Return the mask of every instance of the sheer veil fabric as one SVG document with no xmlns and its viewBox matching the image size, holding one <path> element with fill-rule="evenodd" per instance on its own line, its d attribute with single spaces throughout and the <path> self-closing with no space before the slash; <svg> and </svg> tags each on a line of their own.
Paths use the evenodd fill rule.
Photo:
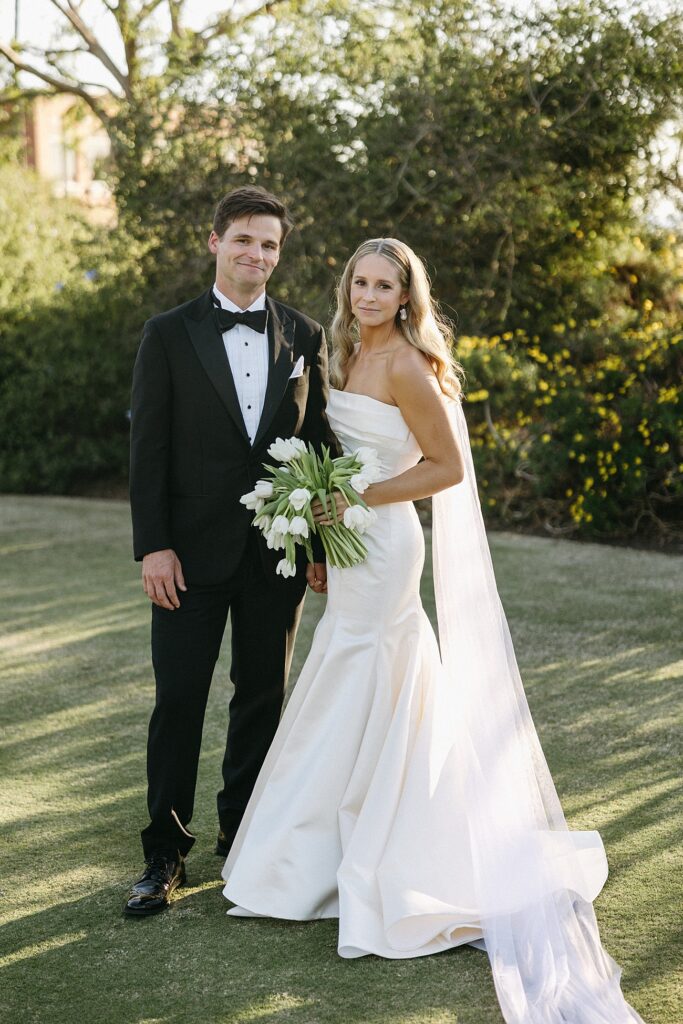
<svg viewBox="0 0 683 1024">
<path fill-rule="evenodd" d="M 451 684 L 452 719 L 463 794 L 467 798 L 469 839 L 480 922 L 504 1020 L 511 1024 L 644 1024 L 641 1017 L 622 997 L 619 968 L 602 947 L 592 904 L 608 873 L 604 851 L 598 832 L 570 832 L 528 708 L 505 615 L 498 594 L 479 502 L 466 422 L 460 402 L 450 402 L 450 414 L 465 462 L 465 481 L 433 497 L 433 558 L 435 591 L 442 665 Z"/>
</svg>

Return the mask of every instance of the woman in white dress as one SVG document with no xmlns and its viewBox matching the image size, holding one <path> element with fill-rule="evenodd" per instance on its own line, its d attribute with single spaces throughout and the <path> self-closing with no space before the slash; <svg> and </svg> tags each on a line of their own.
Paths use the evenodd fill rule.
<svg viewBox="0 0 683 1024">
<path fill-rule="evenodd" d="M 408 246 L 391 238 L 364 242 L 347 264 L 338 288 L 338 307 L 332 330 L 331 390 L 327 416 L 345 451 L 369 445 L 378 453 L 382 477 L 363 493 L 378 518 L 365 538 L 369 556 L 362 565 L 342 570 L 328 567 L 328 603 L 223 871 L 231 915 L 294 919 L 339 918 L 339 955 L 413 958 L 468 943 L 487 950 L 503 1017 L 508 1024 L 631 1024 L 642 1020 L 621 995 L 618 967 L 602 948 L 592 905 L 608 875 L 604 850 L 598 832 L 569 832 L 530 716 L 494 578 L 479 506 L 467 432 L 460 404 L 460 372 L 451 355 L 451 337 L 432 300 L 424 266 Z M 425 541 L 412 501 L 433 495 L 433 558 L 439 644 L 419 600 Z"/>
</svg>

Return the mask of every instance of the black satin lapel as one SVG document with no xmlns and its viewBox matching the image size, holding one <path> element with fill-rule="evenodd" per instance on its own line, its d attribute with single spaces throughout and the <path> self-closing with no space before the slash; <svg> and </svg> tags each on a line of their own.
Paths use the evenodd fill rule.
<svg viewBox="0 0 683 1024">
<path fill-rule="evenodd" d="M 223 341 L 214 318 L 211 306 L 205 316 L 199 321 L 186 316 L 184 318 L 193 346 L 201 363 L 211 382 L 245 440 L 250 443 L 239 403 L 233 377 Z"/>
<path fill-rule="evenodd" d="M 285 314 L 281 316 L 272 300 L 266 299 L 269 313 L 268 322 L 269 368 L 267 385 L 263 408 L 254 443 L 258 442 L 269 428 L 284 394 L 294 365 L 293 352 L 295 325 L 293 320 Z"/>
</svg>

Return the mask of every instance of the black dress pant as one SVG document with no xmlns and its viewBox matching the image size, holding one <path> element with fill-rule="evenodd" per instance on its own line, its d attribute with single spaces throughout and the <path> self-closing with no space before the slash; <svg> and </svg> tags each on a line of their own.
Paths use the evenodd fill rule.
<svg viewBox="0 0 683 1024">
<path fill-rule="evenodd" d="M 186 593 L 179 593 L 180 607 L 174 611 L 152 606 L 152 657 L 156 680 L 156 701 L 149 727 L 147 756 L 149 825 L 141 832 L 145 857 L 155 852 L 187 854 L 195 840 L 188 827 L 192 817 L 203 722 L 211 682 L 227 619 L 231 615 L 232 639 L 231 679 L 234 685 L 223 768 L 223 787 L 217 798 L 219 824 L 230 840 L 234 836 L 279 722 L 296 632 L 300 619 L 306 583 L 302 568 L 293 579 L 266 576 L 252 535 L 238 572 L 225 583 L 207 586 L 189 585 Z"/>
</svg>

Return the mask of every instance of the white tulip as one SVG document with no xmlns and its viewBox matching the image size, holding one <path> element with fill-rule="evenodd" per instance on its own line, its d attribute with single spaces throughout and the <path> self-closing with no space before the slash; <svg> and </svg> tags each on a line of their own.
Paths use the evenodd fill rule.
<svg viewBox="0 0 683 1024">
<path fill-rule="evenodd" d="M 276 574 L 282 575 L 285 578 L 296 576 L 296 565 L 292 563 L 287 559 L 283 559 L 278 562 L 276 569 Z"/>
<path fill-rule="evenodd" d="M 275 442 L 268 448 L 268 454 L 274 459 L 281 462 L 286 462 L 290 460 L 292 450 L 289 444 L 285 439 L 277 438 Z"/>
<path fill-rule="evenodd" d="M 292 508 L 297 511 L 301 511 L 310 501 L 312 497 L 312 493 L 307 488 L 298 488 L 291 491 L 289 498 L 289 503 Z"/>
<path fill-rule="evenodd" d="M 294 516 L 289 525 L 289 533 L 293 536 L 307 538 L 309 535 L 309 527 L 305 518 L 301 516 Z"/>
<path fill-rule="evenodd" d="M 259 515 L 254 519 L 253 524 L 259 528 L 264 534 L 268 533 L 271 527 L 272 520 L 269 515 Z"/>
<path fill-rule="evenodd" d="M 277 438 L 275 442 L 268 448 L 268 454 L 273 458 L 280 462 L 289 462 L 308 449 L 305 443 L 300 438 L 293 437 L 288 439 Z"/>
<path fill-rule="evenodd" d="M 349 481 L 351 487 L 359 494 L 363 494 L 369 485 L 371 481 L 362 473 L 352 475 Z"/>
<path fill-rule="evenodd" d="M 361 447 L 354 453 L 357 460 L 362 466 L 375 465 L 379 465 L 379 458 L 375 449 L 368 447 Z"/>
<path fill-rule="evenodd" d="M 265 503 L 264 499 L 259 497 L 256 501 L 255 506 L 255 510 L 256 514 L 260 513 L 264 507 Z"/>
<path fill-rule="evenodd" d="M 266 537 L 267 545 L 268 549 L 275 550 L 281 550 L 285 548 L 285 535 L 277 532 L 271 527 Z"/>
<path fill-rule="evenodd" d="M 258 499 L 255 491 L 253 491 L 243 495 L 239 500 L 247 509 L 251 510 L 255 510 Z"/>
<path fill-rule="evenodd" d="M 283 515 L 278 515 L 273 519 L 272 526 L 272 531 L 279 534 L 286 535 L 289 531 L 290 527 L 290 523 L 287 517 Z"/>
<path fill-rule="evenodd" d="M 273 491 L 273 485 L 271 481 L 263 480 L 258 480 L 255 486 L 254 493 L 259 497 L 257 498 L 266 499 L 272 497 Z"/>
<path fill-rule="evenodd" d="M 370 527 L 377 517 L 375 512 L 371 509 L 366 509 L 360 505 L 354 505 L 345 510 L 343 518 L 344 524 L 347 528 L 355 530 L 360 534 L 364 533 Z"/>
</svg>

